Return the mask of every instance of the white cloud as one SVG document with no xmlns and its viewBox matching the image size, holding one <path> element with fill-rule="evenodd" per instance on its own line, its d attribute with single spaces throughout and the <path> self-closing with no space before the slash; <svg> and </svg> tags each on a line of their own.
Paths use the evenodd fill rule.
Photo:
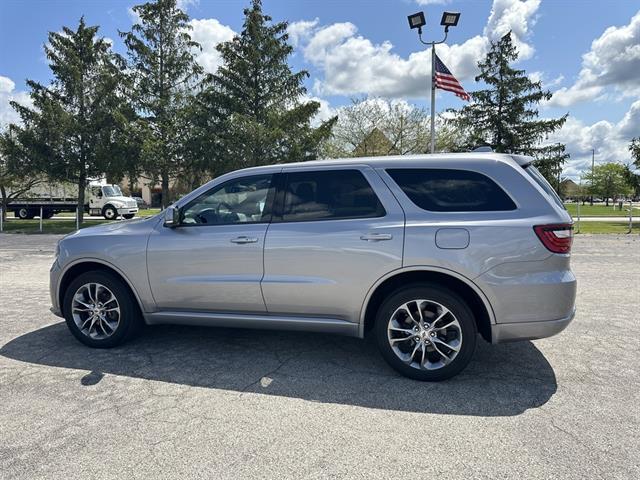
<svg viewBox="0 0 640 480">
<path fill-rule="evenodd" d="M 300 99 L 301 102 L 305 102 L 312 101 L 318 102 L 320 106 L 318 111 L 311 121 L 311 126 L 316 127 L 318 126 L 323 122 L 331 118 L 337 114 L 337 110 L 335 108 L 331 107 L 328 101 L 317 96 L 303 95 Z"/>
<path fill-rule="evenodd" d="M 15 84 L 10 78 L 2 76 L 0 76 L 0 94 L 10 93 L 14 90 L 15 86 Z"/>
<path fill-rule="evenodd" d="M 187 11 L 190 7 L 199 5 L 199 0 L 177 0 L 177 7 L 183 11 Z"/>
<path fill-rule="evenodd" d="M 572 86 L 562 88 L 555 92 L 549 103 L 551 106 L 566 107 L 583 101 L 592 100 L 604 94 L 606 86 L 612 86 L 624 96 L 636 96 L 640 94 L 640 11 L 633 16 L 628 25 L 617 27 L 613 26 L 606 29 L 603 34 L 592 42 L 590 51 L 582 56 L 582 67 L 577 80 Z"/>
<path fill-rule="evenodd" d="M 514 42 L 518 50 L 520 59 L 526 59 L 531 57 L 534 52 L 534 48 L 525 42 L 531 32 L 531 28 L 535 23 L 537 19 L 536 13 L 540 5 L 540 0 L 494 0 L 488 22 L 484 30 L 484 35 L 491 40 L 496 41 L 511 31 L 513 35 Z"/>
<path fill-rule="evenodd" d="M 20 123 L 20 118 L 13 108 L 10 104 L 12 100 L 24 105 L 31 105 L 31 100 L 27 92 L 19 91 L 15 91 L 15 83 L 10 78 L 0 75 L 0 130 L 4 129 L 9 123 Z"/>
<path fill-rule="evenodd" d="M 393 45 L 389 42 L 375 43 L 357 33 L 357 27 L 351 22 L 337 23 L 320 27 L 314 22 L 307 22 L 302 30 L 304 34 L 295 39 L 303 44 L 304 59 L 322 70 L 324 77 L 315 81 L 314 90 L 318 95 L 349 95 L 364 94 L 376 96 L 414 98 L 423 97 L 428 89 L 428 79 L 430 75 L 430 55 L 427 49 L 412 53 L 407 57 L 402 57 L 393 51 Z M 475 36 L 460 44 L 444 44 L 437 47 L 438 55 L 460 81 L 471 79 L 478 73 L 477 62 L 486 54 L 490 39 L 495 39 L 511 30 L 523 58 L 527 58 L 533 54 L 534 48 L 526 43 L 540 0 L 495 0 L 483 36 Z"/>
<path fill-rule="evenodd" d="M 528 74 L 529 79 L 533 82 L 541 82 L 543 89 L 547 89 L 558 86 L 563 82 L 565 77 L 561 74 L 555 78 L 551 79 L 547 79 L 547 75 L 543 72 L 539 71 L 533 71 Z"/>
<path fill-rule="evenodd" d="M 293 47 L 297 47 L 300 42 L 308 39 L 319 22 L 318 18 L 311 21 L 305 21 L 305 20 L 293 22 L 288 25 L 287 30 L 289 37 L 290 42 Z"/>
<path fill-rule="evenodd" d="M 196 60 L 203 68 L 208 73 L 214 73 L 222 63 L 221 57 L 216 48 L 218 44 L 232 39 L 236 34 L 231 28 L 220 23 L 217 19 L 212 18 L 210 19 L 193 19 L 189 22 L 192 28 L 190 33 L 193 40 L 199 43 L 203 49 L 194 51 Z"/>
<path fill-rule="evenodd" d="M 577 179 L 580 174 L 591 167 L 591 152 L 594 148 L 596 164 L 610 162 L 627 163 L 631 160 L 628 146 L 632 137 L 640 132 L 640 100 L 636 100 L 619 122 L 599 121 L 589 125 L 573 117 L 569 117 L 563 127 L 548 138 L 549 143 L 562 142 L 567 146 L 567 150 L 571 155 L 570 160 L 565 164 L 564 175 Z"/>
</svg>

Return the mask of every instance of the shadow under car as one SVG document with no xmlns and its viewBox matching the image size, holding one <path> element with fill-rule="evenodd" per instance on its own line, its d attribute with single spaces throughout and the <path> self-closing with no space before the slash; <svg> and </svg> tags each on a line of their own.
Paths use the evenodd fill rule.
<svg viewBox="0 0 640 480">
<path fill-rule="evenodd" d="M 340 404 L 399 411 L 484 416 L 511 416 L 545 404 L 558 389 L 553 369 L 533 343 L 524 342 L 490 345 L 480 339 L 472 362 L 459 376 L 441 383 L 424 383 L 404 378 L 388 367 L 378 353 L 373 338 L 361 339 L 311 333 L 169 326 L 147 327 L 140 337 L 122 346 L 108 350 L 87 348 L 76 341 L 62 322 L 25 334 L 10 341 L 0 349 L 0 355 L 14 360 L 41 365 L 87 371 L 81 377 L 82 385 L 95 385 L 106 375 L 117 375 L 208 388 L 299 398 L 315 402 Z"/>
</svg>

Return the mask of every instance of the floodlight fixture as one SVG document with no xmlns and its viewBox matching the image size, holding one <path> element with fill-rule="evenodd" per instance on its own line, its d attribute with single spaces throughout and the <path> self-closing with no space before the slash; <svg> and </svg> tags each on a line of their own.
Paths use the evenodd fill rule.
<svg viewBox="0 0 640 480">
<path fill-rule="evenodd" d="M 408 16 L 408 20 L 410 28 L 410 29 L 414 29 L 417 28 L 420 30 L 426 23 L 424 12 L 418 12 L 416 13 Z"/>
<path fill-rule="evenodd" d="M 445 27 L 445 30 L 452 26 L 457 26 L 460 16 L 460 12 L 449 12 L 445 11 L 442 16 L 440 24 Z"/>
</svg>

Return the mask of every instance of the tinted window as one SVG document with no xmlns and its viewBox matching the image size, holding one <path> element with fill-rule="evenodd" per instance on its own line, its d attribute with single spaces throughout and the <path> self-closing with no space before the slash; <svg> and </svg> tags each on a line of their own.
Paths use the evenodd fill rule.
<svg viewBox="0 0 640 480">
<path fill-rule="evenodd" d="M 272 175 L 258 175 L 231 180 L 214 188 L 192 201 L 183 210 L 182 224 L 201 224 L 214 225 L 268 221 L 268 210 L 269 192 L 271 191 Z"/>
<path fill-rule="evenodd" d="M 480 173 L 464 170 L 430 169 L 389 169 L 388 173 L 414 204 L 425 210 L 441 212 L 492 211 L 514 210 L 516 206 L 507 194 L 491 179 Z"/>
<path fill-rule="evenodd" d="M 565 209 L 564 205 L 562 201 L 556 192 L 551 186 L 545 178 L 534 165 L 530 165 L 525 168 L 525 170 L 529 175 L 547 194 L 554 202 L 562 208 Z"/>
<path fill-rule="evenodd" d="M 385 212 L 383 207 L 370 186 L 360 171 L 356 170 L 338 170 L 334 171 L 316 171 L 293 173 L 287 173 L 285 182 L 282 215 L 282 221 L 304 221 L 333 219 L 364 218 L 384 216 Z"/>
</svg>

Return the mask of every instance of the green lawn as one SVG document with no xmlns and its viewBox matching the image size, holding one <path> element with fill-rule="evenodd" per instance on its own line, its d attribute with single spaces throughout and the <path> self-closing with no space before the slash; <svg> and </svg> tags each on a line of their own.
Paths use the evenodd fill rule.
<svg viewBox="0 0 640 480">
<path fill-rule="evenodd" d="M 145 217 L 154 215 L 160 212 L 160 209 L 156 208 L 151 209 L 140 209 L 137 215 L 139 217 Z M 75 218 L 75 212 L 62 212 L 57 214 L 56 213 L 56 217 L 68 217 Z M 90 217 L 85 214 L 85 218 L 93 218 L 97 219 L 102 217 Z"/>
<path fill-rule="evenodd" d="M 25 220 L 11 219 L 3 223 L 3 233 L 12 233 L 35 234 L 40 233 L 39 228 L 39 219 Z M 76 225 L 75 220 L 44 220 L 42 233 L 55 234 L 63 234 L 70 233 L 76 230 Z M 84 228 L 107 223 L 103 220 L 85 220 L 80 228 Z"/>
<path fill-rule="evenodd" d="M 623 210 L 621 211 L 616 207 L 615 211 L 611 204 L 608 208 L 604 205 L 594 205 L 592 206 L 588 204 L 580 205 L 580 216 L 628 216 L 627 208 L 629 208 L 629 204 L 627 203 L 623 205 Z M 573 217 L 577 217 L 577 204 L 573 203 L 567 203 L 565 206 L 567 210 Z M 634 206 L 633 215 L 640 215 L 640 210 L 638 207 L 637 202 Z"/>
<path fill-rule="evenodd" d="M 75 214 L 68 212 L 64 212 L 56 215 L 53 219 L 47 220 L 43 220 L 43 229 L 42 233 L 57 234 L 63 234 L 70 233 L 76 230 Z M 41 233 L 39 227 L 40 219 L 22 220 L 18 219 L 10 215 L 3 224 L 3 232 L 8 233 L 26 233 L 24 234 Z M 103 217 L 92 217 L 85 214 L 83 223 L 81 227 L 82 228 L 108 223 Z M 138 217 L 147 217 L 159 213 L 160 209 L 146 209 L 139 211 Z"/>
<path fill-rule="evenodd" d="M 596 222 L 580 221 L 580 230 L 577 229 L 577 224 L 574 224 L 575 234 L 624 234 L 628 233 L 628 222 Z M 633 234 L 640 234 L 640 223 L 636 222 L 633 225 Z"/>
<path fill-rule="evenodd" d="M 622 221 L 609 222 L 581 221 L 580 230 L 577 229 L 577 224 L 574 225 L 576 234 L 624 234 L 628 233 L 628 222 L 621 220 Z M 39 233 L 39 219 L 27 220 L 22 220 L 11 218 L 3 223 L 3 232 L 10 233 L 35 234 Z M 75 220 L 71 219 L 67 220 L 43 220 L 43 233 L 56 234 L 65 234 L 75 231 Z M 90 218 L 85 217 L 85 220 L 81 228 L 84 228 L 107 223 L 104 219 Z M 633 226 L 633 233 L 636 234 L 640 233 L 640 222 L 635 222 Z M 154 213 L 148 213 L 145 212 L 142 216 L 147 216 Z"/>
</svg>

